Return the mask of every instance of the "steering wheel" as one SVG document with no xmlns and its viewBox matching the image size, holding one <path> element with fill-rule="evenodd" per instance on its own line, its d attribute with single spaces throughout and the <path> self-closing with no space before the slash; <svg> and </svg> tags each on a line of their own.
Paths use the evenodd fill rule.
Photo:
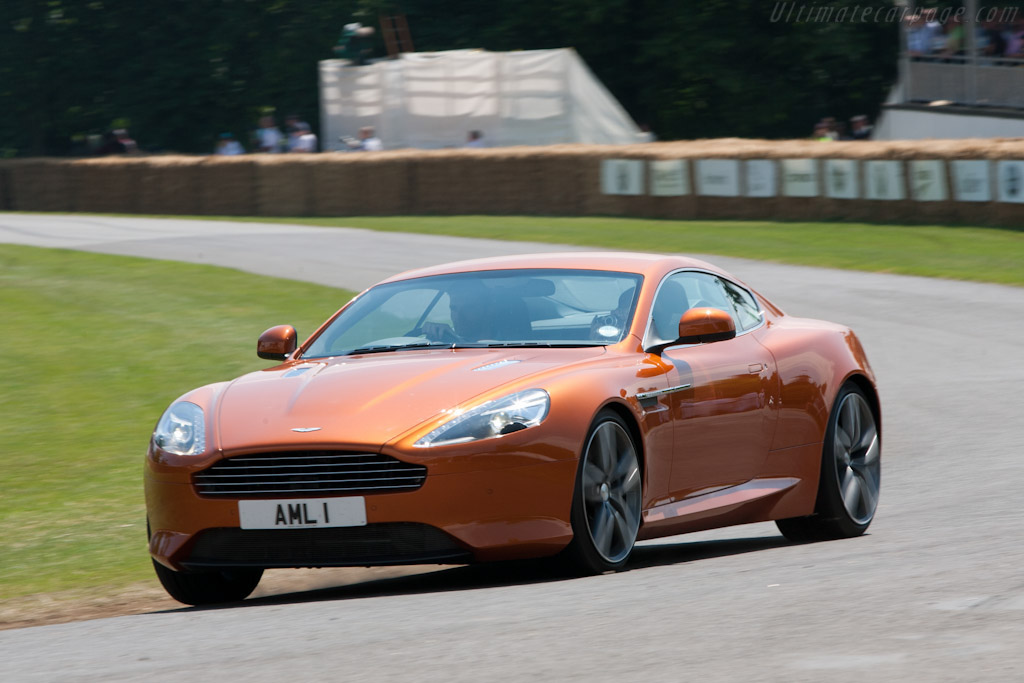
<svg viewBox="0 0 1024 683">
<path fill-rule="evenodd" d="M 437 328 L 440 333 L 440 339 L 430 339 L 433 341 L 448 343 L 458 343 L 463 340 L 446 324 L 438 324 Z M 426 337 L 422 325 L 414 328 L 407 333 L 406 336 L 413 336 L 417 337 L 421 336 Z"/>
</svg>

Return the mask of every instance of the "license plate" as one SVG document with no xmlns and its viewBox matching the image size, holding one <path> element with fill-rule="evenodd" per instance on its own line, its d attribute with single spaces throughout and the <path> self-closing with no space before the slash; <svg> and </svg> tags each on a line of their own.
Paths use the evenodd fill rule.
<svg viewBox="0 0 1024 683">
<path fill-rule="evenodd" d="M 367 525 L 365 501 L 364 497 L 343 497 L 345 498 L 258 500 L 238 501 L 240 523 L 241 529 L 268 529 L 323 528 L 359 526 Z"/>
</svg>

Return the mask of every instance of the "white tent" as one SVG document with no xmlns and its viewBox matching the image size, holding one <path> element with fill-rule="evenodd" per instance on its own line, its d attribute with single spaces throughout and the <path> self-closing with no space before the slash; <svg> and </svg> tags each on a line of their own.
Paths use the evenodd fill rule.
<svg viewBox="0 0 1024 683">
<path fill-rule="evenodd" d="M 387 149 L 412 147 L 430 149 L 463 146 L 470 130 L 480 130 L 487 146 L 540 145 L 563 143 L 620 144 L 642 142 L 646 137 L 607 89 L 598 81 L 573 49 L 555 49 L 501 53 L 473 50 L 405 54 L 398 58 L 355 67 L 345 60 L 320 61 L 322 150 L 343 150 L 342 137 L 355 137 L 362 126 L 373 126 Z"/>
</svg>

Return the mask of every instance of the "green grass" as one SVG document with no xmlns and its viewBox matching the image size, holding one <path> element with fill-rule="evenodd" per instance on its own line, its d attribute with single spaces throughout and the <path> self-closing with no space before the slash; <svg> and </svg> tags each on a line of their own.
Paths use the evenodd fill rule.
<svg viewBox="0 0 1024 683">
<path fill-rule="evenodd" d="M 1024 285 L 1024 231 L 995 228 L 923 225 L 919 226 L 837 222 L 691 221 L 596 217 L 469 216 L 405 216 L 314 218 L 253 218 L 223 217 L 219 219 L 341 227 L 356 227 L 377 230 L 592 246 L 635 251 L 674 252 L 723 255 L 814 266 Z"/>
<path fill-rule="evenodd" d="M 0 305 L 8 345 L 0 366 L 0 599 L 73 588 L 105 589 L 153 577 L 146 550 L 142 466 L 150 432 L 166 405 L 186 390 L 269 365 L 255 356 L 255 340 L 263 330 L 277 323 L 294 323 L 301 335 L 309 333 L 353 295 L 333 288 L 257 276 L 221 268 L 56 250 L 0 245 Z"/>
</svg>

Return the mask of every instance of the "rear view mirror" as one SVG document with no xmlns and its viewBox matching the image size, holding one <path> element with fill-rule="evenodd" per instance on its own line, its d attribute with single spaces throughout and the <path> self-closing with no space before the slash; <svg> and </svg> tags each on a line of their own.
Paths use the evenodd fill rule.
<svg viewBox="0 0 1024 683">
<path fill-rule="evenodd" d="M 258 339 L 257 352 L 258 357 L 269 360 L 285 360 L 297 349 L 297 334 L 295 328 L 290 325 L 280 325 L 271 328 L 262 333 Z"/>
<path fill-rule="evenodd" d="M 688 310 L 681 316 L 678 329 L 679 333 L 679 338 L 676 343 L 683 344 L 708 343 L 731 339 L 736 336 L 735 322 L 730 314 L 719 309 L 706 307 L 699 307 Z"/>
</svg>

